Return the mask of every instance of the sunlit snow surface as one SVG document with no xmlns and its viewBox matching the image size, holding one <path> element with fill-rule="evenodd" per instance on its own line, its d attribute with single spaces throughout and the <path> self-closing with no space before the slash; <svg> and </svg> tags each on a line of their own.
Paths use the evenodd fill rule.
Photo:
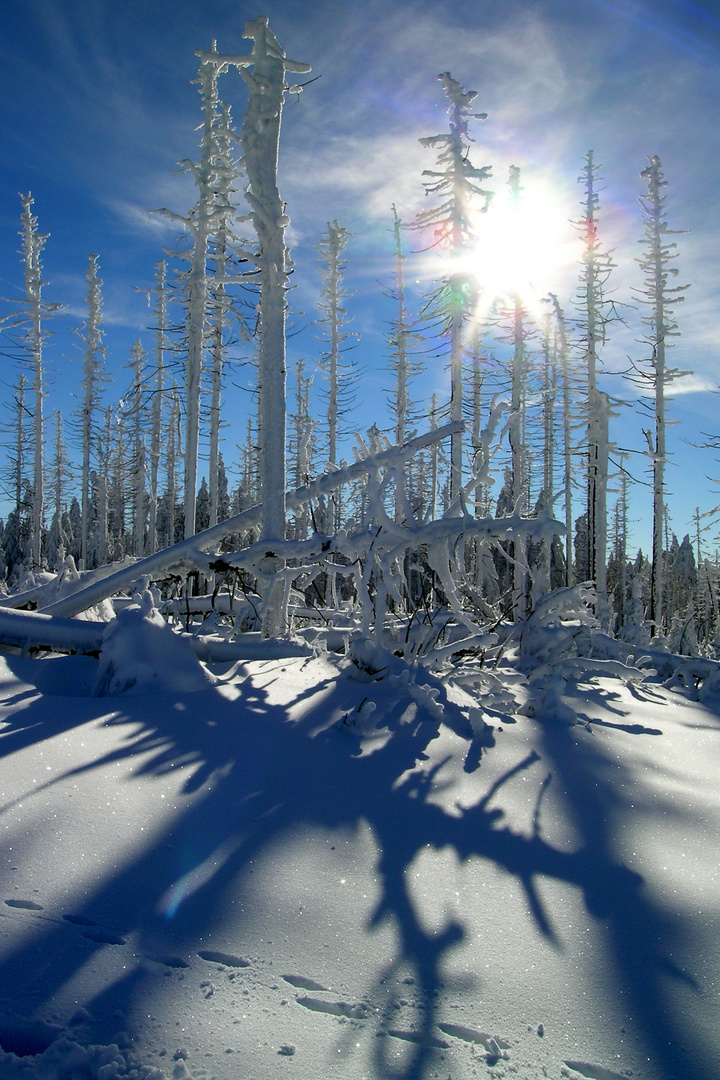
<svg viewBox="0 0 720 1080">
<path fill-rule="evenodd" d="M 170 676 L 153 692 L 94 697 L 99 665 L 91 658 L 0 658 L 1 765 L 0 947 L 0 1075 L 3 1080 L 94 1078 L 262 1080 L 291 1075 L 295 1080 L 478 1077 L 711 1080 L 720 1074 L 719 708 L 650 682 L 576 675 L 564 684 L 563 703 L 579 722 L 546 721 L 524 677 L 507 666 L 454 689 L 419 668 L 407 676 L 399 659 L 373 679 L 333 655 L 214 669 L 205 689 L 172 693 Z"/>
</svg>

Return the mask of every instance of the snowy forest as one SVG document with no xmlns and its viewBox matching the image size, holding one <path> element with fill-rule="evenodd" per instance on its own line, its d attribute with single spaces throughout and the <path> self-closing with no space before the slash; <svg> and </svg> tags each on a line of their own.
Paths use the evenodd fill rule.
<svg viewBox="0 0 720 1080">
<path fill-rule="evenodd" d="M 642 282 L 630 316 L 612 288 L 613 256 L 603 242 L 600 169 L 591 150 L 580 165 L 578 234 L 583 248 L 573 297 L 546 296 L 535 311 L 521 288 L 523 176 L 515 165 L 504 179 L 477 160 L 484 114 L 474 112 L 476 95 L 447 72 L 438 77 L 446 111 L 445 130 L 427 136 L 426 209 L 406 221 L 399 206 L 387 208 L 395 248 L 383 288 L 396 310 L 378 366 L 387 370 L 388 401 L 370 429 L 358 432 L 354 414 L 364 375 L 353 359 L 352 299 L 343 285 L 353 237 L 336 219 L 317 240 L 323 288 L 317 299 L 317 351 L 286 373 L 285 326 L 293 265 L 284 235 L 289 221 L 275 175 L 284 95 L 299 94 L 309 65 L 289 62 L 267 29 L 257 29 L 252 60 L 211 50 L 199 53 L 200 143 L 196 158 L 180 164 L 192 179 L 197 200 L 187 213 L 158 210 L 178 227 L 178 243 L 158 259 L 147 335 L 133 344 L 120 400 L 107 390 L 111 371 L 104 343 L 101 255 L 87 258 L 87 315 L 76 331 L 82 358 L 75 415 L 63 418 L 46 386 L 46 349 L 56 311 L 43 276 L 44 235 L 30 193 L 21 196 L 20 229 L 24 299 L 11 305 L 2 322 L 3 353 L 16 361 L 17 376 L 5 423 L 5 486 L 12 508 L 2 526 L 2 573 L 7 587 L 24 595 L 59 575 L 65 581 L 155 555 L 147 569 L 169 597 L 213 596 L 209 609 L 193 601 L 203 618 L 236 596 L 230 627 L 294 630 L 339 602 L 365 607 L 365 624 L 426 619 L 439 605 L 474 623 L 522 622 L 550 591 L 590 583 L 597 616 L 607 630 L 634 644 L 667 643 L 673 652 L 715 656 L 719 626 L 720 570 L 706 543 L 707 515 L 696 512 L 694 533 L 678 539 L 669 527 L 666 497 L 666 431 L 672 383 L 687 372 L 673 368 L 670 348 L 680 329 L 675 310 L 685 296 L 662 162 L 653 155 L 641 173 L 638 220 Z M 639 388 L 645 462 L 610 443 L 610 419 L 626 403 L 602 389 L 603 344 L 614 323 L 632 317 L 641 322 L 643 356 L 621 375 Z M 480 220 L 492 213 L 497 183 L 508 185 L 503 296 L 487 300 L 472 268 Z M 632 488 L 639 482 L 653 487 L 651 551 L 628 549 Z M 241 419 L 222 408 L 227 370 L 239 360 L 254 407 Z M 448 397 L 419 400 L 415 388 L 418 372 L 429 364 L 446 372 Z M 222 99 L 223 82 L 240 74 L 248 86 L 247 111 L 238 124 Z M 436 283 L 423 297 L 407 289 L 415 258 L 436 258 Z M 261 583 L 271 558 L 283 577 L 277 622 Z M 226 454 L 232 455 L 236 482 L 229 483 Z M 268 70 L 257 78 L 248 69 L 261 62 Z"/>
<path fill-rule="evenodd" d="M 145 206 L 114 264 L 130 264 L 130 241 L 152 238 L 145 280 L 135 283 L 145 323 L 125 356 L 110 348 L 118 307 L 108 303 L 112 242 L 86 257 L 83 302 L 67 314 L 57 301 L 39 189 L 19 195 L 15 286 L 6 279 L 0 333 L 8 390 L 2 428 L 5 513 L 0 538 L 0 1080 L 599 1080 L 716 1080 L 718 1073 L 720 581 L 711 483 L 690 469 L 675 470 L 683 394 L 705 394 L 714 371 L 691 383 L 686 354 L 708 365 L 717 308 L 707 279 L 699 304 L 684 271 L 686 220 L 675 220 L 674 177 L 652 145 L 638 162 L 629 252 L 618 249 L 599 146 L 570 166 L 577 214 L 559 245 L 567 291 L 537 281 L 538 215 L 532 166 L 509 164 L 507 115 L 484 151 L 490 121 L 450 14 L 410 2 L 372 9 L 308 5 L 296 22 L 270 0 L 271 16 L 253 17 L 198 52 L 179 185 L 151 190 L 188 195 Z M 326 222 L 311 237 L 283 154 L 328 65 L 332 108 L 344 73 L 338 38 L 351 55 L 361 23 L 374 43 L 408 43 L 406 53 L 388 51 L 394 91 L 397 54 L 433 61 L 434 124 L 413 138 L 420 200 L 388 194 L 397 135 L 360 143 L 373 185 L 383 179 L 378 246 L 361 277 L 352 276 L 362 199 L 353 221 L 334 207 L 304 134 L 305 182 Z M 552 31 L 569 17 L 577 36 L 561 42 L 574 64 L 588 25 L 610 42 L 618 85 L 650 40 L 636 12 L 557 2 L 546 25 L 489 3 L 467 40 L 523 70 L 551 54 Z M 153 105 L 178 52 L 164 21 L 183 4 L 82 4 L 81 22 L 23 0 L 50 30 L 51 55 L 71 56 L 89 18 L 92 53 L 111 57 L 152 58 Z M 226 23 L 225 0 L 186 5 L 174 31 Z M 127 167 L 133 182 L 150 144 L 136 136 L 132 91 L 117 97 L 140 152 Z M 719 449 L 711 424 L 688 433 L 699 460 Z M 685 313 L 697 324 L 705 303 L 710 319 L 684 351 Z M 687 41 L 658 24 L 659 55 Z M 547 83 L 562 101 L 572 98 L 556 66 Z M 60 354 L 58 325 L 72 329 L 74 355 Z M 692 529 L 672 529 L 698 494 Z M 628 347 L 626 363 L 608 348 L 617 334 Z M 616 53 L 619 29 L 640 53 Z M 660 79 L 650 86 L 665 121 Z M 322 109 L 304 131 L 321 133 Z"/>
</svg>

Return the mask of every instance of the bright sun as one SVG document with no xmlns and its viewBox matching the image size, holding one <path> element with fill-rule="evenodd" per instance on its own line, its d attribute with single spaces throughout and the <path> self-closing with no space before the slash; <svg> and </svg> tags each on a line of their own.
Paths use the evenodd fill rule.
<svg viewBox="0 0 720 1080">
<path fill-rule="evenodd" d="M 574 275 L 577 258 L 577 237 L 568 221 L 568 207 L 550 187 L 540 182 L 533 182 L 514 199 L 507 188 L 497 192 L 487 212 L 478 216 L 476 224 L 477 243 L 472 253 L 470 270 L 480 286 L 480 318 L 487 314 L 494 308 L 517 296 L 532 316 L 542 310 L 540 300 L 551 292 L 559 291 L 561 283 L 569 268 Z"/>
</svg>

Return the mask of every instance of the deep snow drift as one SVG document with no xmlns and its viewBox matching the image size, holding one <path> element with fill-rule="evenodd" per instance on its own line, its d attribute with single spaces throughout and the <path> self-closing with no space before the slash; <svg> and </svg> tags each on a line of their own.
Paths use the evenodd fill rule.
<svg viewBox="0 0 720 1080">
<path fill-rule="evenodd" d="M 224 1080 L 515 1077 L 583 1077 L 589 1080 L 711 1080 L 720 1074 L 720 893 L 717 870 L 720 835 L 720 709 L 711 691 L 696 701 L 695 680 L 669 690 L 659 677 L 613 661 L 575 657 L 526 677 L 510 651 L 492 668 L 456 657 L 451 679 L 358 642 L 349 656 L 325 654 L 212 668 L 146 643 L 140 665 L 116 625 L 102 662 L 86 657 L 1 657 L 0 1072 L 1 1080 L 162 1079 Z M 183 662 L 183 685 L 171 674 Z"/>
</svg>

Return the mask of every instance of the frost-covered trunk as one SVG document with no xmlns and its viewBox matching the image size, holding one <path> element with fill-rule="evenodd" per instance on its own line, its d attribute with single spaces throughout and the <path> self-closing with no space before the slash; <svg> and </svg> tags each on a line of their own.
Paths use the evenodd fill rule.
<svg viewBox="0 0 720 1080">
<path fill-rule="evenodd" d="M 482 410 L 482 395 L 483 375 L 480 363 L 480 345 L 479 332 L 477 332 L 472 357 L 471 380 L 471 428 L 473 475 L 474 479 L 486 464 L 483 458 L 483 444 L 481 440 Z M 485 502 L 485 489 L 482 484 L 476 483 L 474 494 L 474 510 L 476 518 L 482 516 Z"/>
<path fill-rule="evenodd" d="M 133 426 L 132 483 L 133 530 L 133 546 L 135 557 L 142 558 L 145 554 L 145 528 L 146 506 L 145 473 L 145 452 L 143 430 L 143 373 L 146 355 L 139 340 L 134 343 L 131 352 L 131 366 L 133 377 L 131 394 Z"/>
<path fill-rule="evenodd" d="M 513 353 L 511 379 L 511 408 L 509 422 L 509 438 L 511 454 L 512 494 L 513 507 L 516 512 L 527 511 L 527 486 L 525 472 L 526 457 L 523 434 L 524 398 L 524 384 L 526 363 L 525 346 L 524 312 L 519 298 L 515 297 L 513 304 Z M 526 614 L 526 593 L 527 577 L 525 548 L 526 542 L 525 537 L 513 539 L 512 546 L 513 569 L 512 611 L 514 620 L 522 620 Z"/>
<path fill-rule="evenodd" d="M 151 428 L 149 462 L 148 523 L 147 549 L 150 554 L 157 550 L 157 516 L 159 492 L 158 486 L 163 424 L 163 406 L 165 357 L 167 326 L 167 307 L 166 264 L 162 259 L 158 264 L 157 273 L 155 318 L 156 322 L 155 382 L 151 413 Z"/>
<path fill-rule="evenodd" d="M 26 415 L 25 397 L 27 382 L 25 375 L 21 373 L 18 380 L 15 402 L 15 456 L 13 474 L 14 498 L 14 509 L 19 521 L 23 499 L 23 495 L 25 460 L 25 427 L 24 423 Z"/>
<path fill-rule="evenodd" d="M 398 446 L 405 440 L 409 409 L 408 388 L 410 373 L 410 366 L 408 353 L 409 323 L 406 302 L 404 278 L 405 256 L 403 252 L 401 230 L 403 226 L 393 205 L 393 234 L 395 245 L 394 257 L 395 269 L 394 296 L 397 306 L 397 314 L 391 337 L 392 365 L 395 372 L 395 385 L 391 403 L 395 421 L 395 441 Z M 401 522 L 406 514 L 407 499 L 405 491 L 405 470 L 400 468 L 394 479 L 395 522 Z"/>
<path fill-rule="evenodd" d="M 431 449 L 431 467 L 430 490 L 429 520 L 434 521 L 437 516 L 437 505 L 439 482 L 439 443 L 433 442 Z M 438 428 L 437 421 L 437 398 L 434 393 L 431 399 L 430 422 L 430 430 L 434 431 Z"/>
<path fill-rule="evenodd" d="M 607 398 L 598 391 L 597 380 L 598 351 L 605 338 L 606 318 L 604 314 L 604 286 L 613 264 L 602 250 L 599 242 L 597 217 L 599 206 L 597 167 L 593 153 L 589 150 L 580 180 L 584 187 L 584 216 L 580 224 L 584 247 L 582 263 L 583 269 L 580 294 L 583 331 L 583 345 L 587 375 L 587 553 L 588 577 L 595 582 L 599 604 L 605 600 L 606 580 L 606 535 L 607 435 L 602 432 L 607 419 Z"/>
<path fill-rule="evenodd" d="M 667 240 L 674 232 L 668 228 L 665 208 L 666 197 L 662 190 L 667 186 L 659 157 L 652 156 L 649 165 L 640 175 L 648 181 L 647 194 L 640 199 L 644 220 L 644 237 L 641 242 L 646 250 L 639 262 L 645 274 L 645 284 L 641 297 L 651 310 L 642 320 L 650 329 L 649 344 L 651 348 L 650 371 L 644 381 L 650 385 L 653 400 L 654 436 L 646 431 L 653 478 L 653 555 L 651 569 L 650 619 L 654 636 L 663 630 L 663 528 L 665 513 L 664 472 L 666 457 L 666 407 L 665 386 L 684 373 L 667 367 L 666 356 L 667 339 L 678 334 L 672 306 L 684 299 L 682 294 L 688 286 L 670 286 L 669 282 L 679 271 L 670 263 L 676 256 L 676 244 Z"/>
<path fill-rule="evenodd" d="M 186 410 L 184 476 L 184 536 L 189 539 L 195 533 L 199 443 L 199 417 L 207 295 L 207 256 L 213 209 L 213 154 L 215 147 L 213 124 L 217 107 L 217 86 L 218 66 L 213 60 L 202 60 L 199 77 L 203 116 L 200 162 L 193 171 L 198 189 L 198 199 L 191 220 L 193 243 L 188 277 L 187 328 L 187 350 L 185 376 L 185 406 Z"/>
<path fill-rule="evenodd" d="M 178 460 L 181 454 L 180 437 L 180 400 L 177 386 L 174 382 L 170 396 L 170 406 L 167 431 L 167 437 L 165 463 L 166 483 L 167 518 L 167 542 L 164 546 L 168 547 L 175 544 L 177 491 Z"/>
<path fill-rule="evenodd" d="M 449 285 L 451 297 L 450 334 L 450 379 L 451 383 L 450 414 L 451 422 L 463 421 L 463 358 L 464 352 L 463 339 L 464 310 L 462 301 L 463 297 L 463 278 L 459 275 L 452 275 Z M 463 431 L 459 430 L 451 437 L 450 482 L 450 499 L 454 499 L 462 488 L 463 472 Z M 458 222 L 453 225 L 453 250 L 459 256 L 462 249 L 461 232 Z"/>
<path fill-rule="evenodd" d="M 551 294 L 551 298 L 554 309 L 558 356 L 560 364 L 562 383 L 563 462 L 564 514 L 565 532 L 565 583 L 568 588 L 574 583 L 572 548 L 573 527 L 572 506 L 572 394 L 570 374 L 570 360 L 564 314 L 555 296 Z"/>
<path fill-rule="evenodd" d="M 341 416 L 348 410 L 349 373 L 342 359 L 343 347 L 349 335 L 345 328 L 347 321 L 347 312 L 343 304 L 346 294 L 343 284 L 345 266 L 344 253 L 351 234 L 336 220 L 328 223 L 318 248 L 323 264 L 321 273 L 323 285 L 319 305 L 325 348 L 320 363 L 327 385 L 327 460 L 331 468 L 337 467 Z M 327 511 L 329 517 L 322 527 L 329 532 L 336 532 L 341 523 L 342 492 L 338 489 Z"/>
<path fill-rule="evenodd" d="M 209 523 L 212 527 L 218 520 L 218 487 L 221 391 L 224 354 L 223 334 L 227 301 L 224 283 L 220 280 L 213 303 L 213 322 L 210 352 L 211 356 L 210 430 L 209 451 Z M 216 273 L 224 275 L 224 244 L 221 251 L 216 256 Z"/>
<path fill-rule="evenodd" d="M 433 246 L 443 246 L 455 266 L 447 277 L 436 298 L 438 308 L 442 309 L 449 344 L 450 388 L 450 421 L 462 421 L 463 403 L 463 385 L 464 321 L 476 288 L 467 270 L 458 270 L 474 237 L 472 211 L 478 197 L 484 199 L 483 211 L 487 209 L 492 194 L 480 188 L 480 183 L 491 175 L 490 167 L 475 168 L 469 160 L 470 139 L 469 132 L 469 119 L 486 119 L 486 113 L 471 113 L 470 107 L 477 95 L 475 91 L 465 91 L 448 71 L 439 76 L 448 101 L 449 132 L 419 139 L 422 145 L 438 149 L 438 169 L 424 171 L 426 194 L 439 197 L 440 204 L 421 213 L 415 222 L 418 228 L 432 228 L 434 232 Z M 458 495 L 462 486 L 463 460 L 463 436 L 461 428 L 457 428 L 451 440 L 450 483 L 450 501 Z"/>
<path fill-rule="evenodd" d="M 90 254 L 86 276 L 88 313 L 84 333 L 80 333 L 85 352 L 82 385 L 83 397 L 80 420 L 81 442 L 81 561 L 83 567 L 87 567 L 89 548 L 90 482 L 91 460 L 93 451 L 94 419 L 99 399 L 101 376 L 101 368 L 104 352 L 102 345 L 101 281 L 98 275 L 98 255 Z"/>
<path fill-rule="evenodd" d="M 236 183 L 240 178 L 239 168 L 233 157 L 233 149 L 240 140 L 233 129 L 230 106 L 225 103 L 219 112 L 215 135 L 217 149 L 214 218 L 211 246 L 214 269 L 211 301 L 212 319 L 210 352 L 211 360 L 209 474 L 209 517 L 211 526 L 220 520 L 222 493 L 220 489 L 221 456 L 220 449 L 221 401 L 223 373 L 226 353 L 226 329 L 229 313 L 234 314 L 242 326 L 242 321 L 233 306 L 228 284 L 239 279 L 229 273 L 236 238 L 231 224 L 237 212 L 235 204 Z"/>
<path fill-rule="evenodd" d="M 542 331 L 542 369 L 543 373 L 542 388 L 543 460 L 543 481 L 542 488 L 545 508 L 552 514 L 554 507 L 555 459 L 555 405 L 557 386 L 557 342 L 552 330 L 552 316 L 550 312 L 546 312 L 543 318 Z M 551 583 L 551 560 L 552 540 L 546 537 L 543 541 L 543 558 L 547 582 Z"/>
<path fill-rule="evenodd" d="M 95 523 L 93 545 L 96 557 L 97 565 L 105 565 L 109 560 L 109 493 L 111 458 L 113 442 L 113 408 L 109 405 L 105 410 L 105 420 L 103 432 L 98 438 L 97 445 L 97 454 L 98 468 L 96 488 L 97 494 L 97 505 L 95 509 Z"/>
<path fill-rule="evenodd" d="M 304 376 L 304 361 L 298 360 L 296 367 L 296 411 L 293 418 L 295 455 L 294 470 L 295 486 L 299 487 L 310 482 L 311 442 L 313 426 L 309 413 L 309 392 L 311 377 Z M 307 505 L 303 505 L 295 512 L 295 538 L 306 539 L 309 525 L 309 513 Z"/>
<path fill-rule="evenodd" d="M 44 520 L 44 474 L 43 465 L 44 431 L 43 401 L 45 397 L 43 363 L 43 342 L 42 319 L 43 313 L 42 290 L 43 285 L 41 255 L 47 236 L 39 233 L 37 219 L 31 210 L 33 203 L 32 195 L 21 196 L 23 210 L 21 215 L 24 264 L 24 274 L 28 327 L 25 337 L 27 352 L 33 372 L 32 382 L 34 403 L 33 420 L 33 493 L 31 513 L 31 557 L 34 566 L 40 567 L 42 558 L 42 536 Z"/>
<path fill-rule="evenodd" d="M 64 441 L 62 415 L 58 409 L 55 413 L 55 426 L 54 451 L 51 466 L 51 473 L 50 492 L 53 501 L 54 517 L 60 518 L 63 510 L 63 494 L 69 470 L 67 455 Z"/>
<path fill-rule="evenodd" d="M 262 332 L 260 353 L 261 417 L 261 474 L 263 503 L 262 536 L 268 543 L 268 557 L 272 559 L 271 542 L 284 540 L 286 518 L 285 487 L 286 383 L 285 323 L 287 278 L 290 260 L 285 241 L 285 230 L 289 222 L 277 186 L 278 148 L 287 72 L 309 72 L 310 66 L 289 61 L 268 27 L 268 18 L 260 17 L 245 24 L 243 36 L 253 41 L 251 54 L 239 68 L 248 88 L 248 102 L 241 133 L 245 167 L 249 183 L 248 198 L 259 247 L 257 263 L 260 271 L 260 317 Z M 286 630 L 286 609 L 282 579 L 275 578 L 262 631 L 266 637 L 282 633 Z"/>
</svg>

